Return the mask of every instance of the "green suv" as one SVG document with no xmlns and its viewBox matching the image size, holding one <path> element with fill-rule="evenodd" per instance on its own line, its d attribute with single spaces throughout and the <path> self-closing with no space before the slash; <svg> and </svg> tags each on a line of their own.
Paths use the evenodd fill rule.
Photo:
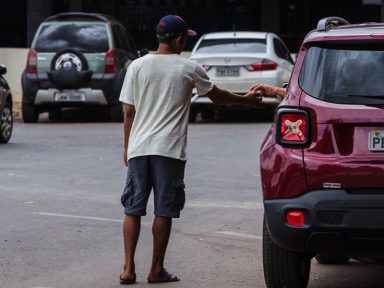
<svg viewBox="0 0 384 288">
<path fill-rule="evenodd" d="M 27 64 L 22 76 L 22 114 L 24 122 L 29 123 L 37 122 L 41 112 L 48 112 L 51 120 L 59 120 L 62 107 L 103 106 L 109 109 L 112 121 L 123 121 L 122 107 L 118 99 L 127 67 L 131 61 L 139 57 L 139 53 L 132 38 L 124 26 L 109 16 L 99 14 L 83 13 L 62 13 L 47 18 L 38 28 L 28 54 Z"/>
</svg>

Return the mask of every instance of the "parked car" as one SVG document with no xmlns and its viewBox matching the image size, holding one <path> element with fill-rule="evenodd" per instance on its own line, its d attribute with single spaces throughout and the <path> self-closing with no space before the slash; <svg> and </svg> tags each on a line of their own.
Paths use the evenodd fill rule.
<svg viewBox="0 0 384 288">
<path fill-rule="evenodd" d="M 10 139 L 12 134 L 13 126 L 13 102 L 12 97 L 11 90 L 4 76 L 7 72 L 7 68 L 3 65 L 0 65 L 0 113 L 1 117 L 0 122 L 0 143 L 7 143 Z"/>
<path fill-rule="evenodd" d="M 384 210 L 384 85 L 382 79 L 384 72 L 384 24 L 367 23 L 352 25 L 342 18 L 329 17 L 320 20 L 316 29 L 310 32 L 303 41 L 287 91 L 287 95 L 275 112 L 275 120 L 262 145 L 260 154 L 261 176 L 265 210 L 263 236 L 263 260 L 265 280 L 268 288 L 287 287 L 298 288 L 307 287 L 310 271 L 310 261 L 314 256 L 320 264 L 345 264 L 351 258 L 358 259 L 367 258 L 384 261 Z"/>
<path fill-rule="evenodd" d="M 41 23 L 35 35 L 28 55 L 26 67 L 22 75 L 22 115 L 25 123 L 38 122 L 39 113 L 49 112 L 49 118 L 53 120 L 60 118 L 61 108 L 66 107 L 89 106 L 104 106 L 110 109 L 111 121 L 122 121 L 123 117 L 121 104 L 118 100 L 127 65 L 139 56 L 134 40 L 121 23 L 106 15 L 74 12 L 58 14 L 50 17 Z"/>
<path fill-rule="evenodd" d="M 237 32 L 222 32 L 208 33 L 202 36 L 197 42 L 192 50 L 190 58 L 201 64 L 205 69 L 210 78 L 218 87 L 243 95 L 257 82 L 280 86 L 289 81 L 294 62 L 289 51 L 283 41 L 275 33 L 235 31 Z M 191 122 L 195 120 L 197 113 L 202 112 L 203 118 L 213 118 L 215 110 L 226 109 L 226 107 L 213 104 L 206 95 L 198 95 L 194 91 L 192 98 L 190 117 Z M 260 104 L 259 108 L 274 108 L 281 102 L 281 98 L 274 98 L 272 99 L 264 99 L 263 103 L 264 107 Z M 245 106 L 232 106 L 231 109 L 238 108 L 245 109 Z"/>
</svg>

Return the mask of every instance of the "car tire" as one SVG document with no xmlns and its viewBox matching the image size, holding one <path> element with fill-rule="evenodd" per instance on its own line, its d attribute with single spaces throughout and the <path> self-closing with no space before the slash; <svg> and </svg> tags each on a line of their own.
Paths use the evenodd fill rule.
<svg viewBox="0 0 384 288">
<path fill-rule="evenodd" d="M 36 123 L 38 120 L 39 114 L 35 107 L 31 104 L 23 103 L 22 106 L 22 115 L 24 123 Z"/>
<path fill-rule="evenodd" d="M 12 134 L 13 126 L 13 121 L 12 108 L 11 103 L 7 102 L 6 102 L 3 110 L 2 113 L 0 121 L 0 143 L 7 143 L 9 140 Z"/>
<path fill-rule="evenodd" d="M 264 218 L 263 229 L 263 264 L 265 281 L 268 288 L 279 288 L 283 287 L 288 288 L 303 288 L 307 287 L 309 279 L 311 257 L 307 254 L 290 251 L 283 248 L 275 244 L 272 240 L 269 233 L 266 221 Z"/>
<path fill-rule="evenodd" d="M 110 106 L 110 118 L 112 122 L 123 122 L 124 118 L 123 109 L 123 107 L 121 103 L 112 103 Z"/>
<path fill-rule="evenodd" d="M 320 252 L 322 253 L 318 253 L 315 257 L 317 261 L 321 264 L 346 264 L 349 260 L 350 258 L 344 255 L 335 253 L 325 252 Z"/>
<path fill-rule="evenodd" d="M 81 52 L 76 50 L 76 49 L 67 48 L 63 48 L 56 52 L 56 53 L 53 58 L 52 58 L 50 67 L 52 71 L 55 71 L 56 69 L 55 64 L 56 66 L 56 61 L 64 54 L 72 54 L 76 56 L 79 60 L 81 62 L 82 68 L 81 66 L 81 71 L 87 71 L 88 69 L 88 63 L 85 57 Z"/>
</svg>

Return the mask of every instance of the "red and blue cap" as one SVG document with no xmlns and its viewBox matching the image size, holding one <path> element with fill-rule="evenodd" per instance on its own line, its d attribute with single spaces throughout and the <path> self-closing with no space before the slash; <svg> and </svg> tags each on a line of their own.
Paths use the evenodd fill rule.
<svg viewBox="0 0 384 288">
<path fill-rule="evenodd" d="M 174 15 L 167 15 L 160 20 L 156 28 L 157 33 L 159 36 L 171 39 L 184 35 L 192 36 L 196 36 L 198 34 L 193 30 L 189 30 L 185 22 L 180 16 Z"/>
</svg>

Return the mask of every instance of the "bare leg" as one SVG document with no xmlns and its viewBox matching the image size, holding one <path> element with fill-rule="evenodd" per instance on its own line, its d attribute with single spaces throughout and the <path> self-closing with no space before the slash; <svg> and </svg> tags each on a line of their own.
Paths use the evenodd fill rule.
<svg viewBox="0 0 384 288">
<path fill-rule="evenodd" d="M 124 242 L 125 256 L 125 261 L 123 269 L 123 273 L 121 274 L 121 278 L 126 279 L 135 279 L 135 265 L 134 260 L 135 252 L 140 232 L 141 218 L 140 216 L 129 215 L 125 215 L 123 227 Z"/>
<path fill-rule="evenodd" d="M 152 264 L 150 272 L 148 276 L 148 280 L 156 280 L 161 279 L 165 277 L 166 272 L 164 268 L 164 260 L 167 247 L 170 235 L 172 224 L 172 218 L 157 216 L 155 216 L 152 229 L 153 237 L 153 253 Z"/>
</svg>

